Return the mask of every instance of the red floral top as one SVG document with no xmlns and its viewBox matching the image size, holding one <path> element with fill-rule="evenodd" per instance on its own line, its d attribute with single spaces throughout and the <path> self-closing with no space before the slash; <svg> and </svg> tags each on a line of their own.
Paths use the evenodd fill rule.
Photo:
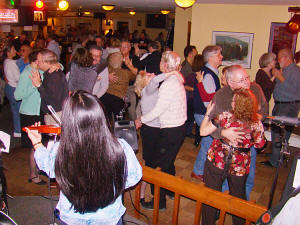
<svg viewBox="0 0 300 225">
<path fill-rule="evenodd" d="M 264 137 L 264 129 L 262 124 L 260 121 L 249 126 L 244 122 L 234 119 L 232 112 L 224 112 L 218 116 L 215 121 L 219 126 L 224 128 L 235 127 L 239 130 L 245 131 L 244 139 L 242 143 L 231 143 L 228 145 L 222 142 L 218 139 L 214 139 L 212 145 L 208 151 L 207 156 L 208 160 L 212 162 L 215 166 L 221 169 L 224 169 L 225 161 L 226 157 L 228 154 L 230 147 L 229 145 L 240 148 L 249 148 L 254 145 L 257 148 L 262 148 L 266 141 Z M 242 152 L 235 149 L 232 154 L 232 161 L 229 168 L 229 173 L 236 176 L 242 176 L 249 173 L 250 163 L 251 160 L 250 155 L 250 151 L 246 152 Z M 223 142 L 229 143 L 229 141 L 224 138 Z"/>
</svg>

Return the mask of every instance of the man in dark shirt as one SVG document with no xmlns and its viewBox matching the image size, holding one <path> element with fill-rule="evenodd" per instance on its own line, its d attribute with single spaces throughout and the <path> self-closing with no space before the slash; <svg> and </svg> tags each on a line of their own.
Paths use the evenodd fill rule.
<svg viewBox="0 0 300 225">
<path fill-rule="evenodd" d="M 43 49 L 38 53 L 37 57 L 37 61 L 38 69 L 45 71 L 43 75 L 44 77 L 43 81 L 39 80 L 39 75 L 37 71 L 33 72 L 32 77 L 33 85 L 38 88 L 41 98 L 41 111 L 45 116 L 45 124 L 57 124 L 50 114 L 47 105 L 51 105 L 58 114 L 60 116 L 64 100 L 68 97 L 68 87 L 66 78 L 64 74 L 60 68 L 56 71 L 51 71 L 49 70 L 53 64 L 57 64 L 57 55 L 53 52 L 47 49 Z"/>
<path fill-rule="evenodd" d="M 148 49 L 150 54 L 148 55 L 143 59 L 139 62 L 139 70 L 146 70 L 146 72 L 151 73 L 155 73 L 153 74 L 157 75 L 161 73 L 160 68 L 161 57 L 162 55 L 160 51 L 159 50 L 159 43 L 157 42 L 151 42 L 150 44 L 149 42 Z"/>
<path fill-rule="evenodd" d="M 181 71 L 180 71 L 185 78 L 191 74 L 192 72 L 193 74 L 192 65 L 195 57 L 198 53 L 197 50 L 195 46 L 189 46 L 191 45 L 187 46 L 186 46 L 184 50 L 184 55 L 185 59 L 181 65 Z"/>
</svg>

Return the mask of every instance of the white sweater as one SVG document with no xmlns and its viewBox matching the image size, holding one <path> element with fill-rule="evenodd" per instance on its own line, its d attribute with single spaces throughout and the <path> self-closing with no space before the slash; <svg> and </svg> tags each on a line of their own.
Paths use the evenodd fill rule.
<svg viewBox="0 0 300 225">
<path fill-rule="evenodd" d="M 16 87 L 18 83 L 20 75 L 20 72 L 15 60 L 9 59 L 5 59 L 4 64 L 4 73 L 9 85 L 13 87 Z"/>
<path fill-rule="evenodd" d="M 147 123 L 159 117 L 160 123 L 160 128 L 169 128 L 176 127 L 180 126 L 184 124 L 187 118 L 186 99 L 186 95 L 182 80 L 180 80 L 175 76 L 170 76 L 164 81 L 159 90 L 158 99 L 154 107 L 150 112 L 143 116 L 141 118 L 142 123 Z"/>
</svg>

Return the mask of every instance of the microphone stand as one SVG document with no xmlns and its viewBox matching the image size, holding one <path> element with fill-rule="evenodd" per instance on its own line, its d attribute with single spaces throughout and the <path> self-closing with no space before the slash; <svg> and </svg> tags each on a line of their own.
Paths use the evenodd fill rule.
<svg viewBox="0 0 300 225">
<path fill-rule="evenodd" d="M 268 209 L 270 209 L 272 205 L 273 199 L 277 184 L 278 179 L 279 171 L 283 164 L 284 157 L 285 155 L 289 157 L 290 155 L 290 153 L 288 149 L 288 142 L 285 137 L 286 133 L 285 124 L 282 122 L 280 122 L 275 124 L 280 127 L 282 132 L 280 132 L 280 137 L 282 144 L 280 152 L 280 156 L 278 165 L 276 169 L 275 177 L 271 187 L 270 196 L 268 207 Z"/>
</svg>

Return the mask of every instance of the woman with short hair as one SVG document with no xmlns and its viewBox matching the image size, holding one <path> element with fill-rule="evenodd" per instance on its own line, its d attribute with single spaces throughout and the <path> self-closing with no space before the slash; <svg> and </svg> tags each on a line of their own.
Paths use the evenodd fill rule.
<svg viewBox="0 0 300 225">
<path fill-rule="evenodd" d="M 55 178 L 61 190 L 59 201 L 56 207 L 59 212 L 59 217 L 63 223 L 70 224 L 79 224 L 118 225 L 122 224 L 122 217 L 125 212 L 125 208 L 122 203 L 122 194 L 124 190 L 138 183 L 142 175 L 142 169 L 132 149 L 124 139 L 118 139 L 111 133 L 100 101 L 94 96 L 84 91 L 75 91 L 65 101 L 62 112 L 62 124 L 60 141 L 55 143 L 51 150 L 47 149 L 41 142 L 41 135 L 36 131 L 31 131 L 27 128 L 28 135 L 32 141 L 35 151 L 35 159 L 39 168 L 47 173 L 50 178 Z"/>
<path fill-rule="evenodd" d="M 276 55 L 273 53 L 265 53 L 260 57 L 259 62 L 260 68 L 256 74 L 256 78 L 255 79 L 256 83 L 260 85 L 267 101 L 269 103 L 272 94 L 275 86 L 275 77 L 272 72 L 272 71 L 275 67 L 276 63 Z"/>
</svg>

